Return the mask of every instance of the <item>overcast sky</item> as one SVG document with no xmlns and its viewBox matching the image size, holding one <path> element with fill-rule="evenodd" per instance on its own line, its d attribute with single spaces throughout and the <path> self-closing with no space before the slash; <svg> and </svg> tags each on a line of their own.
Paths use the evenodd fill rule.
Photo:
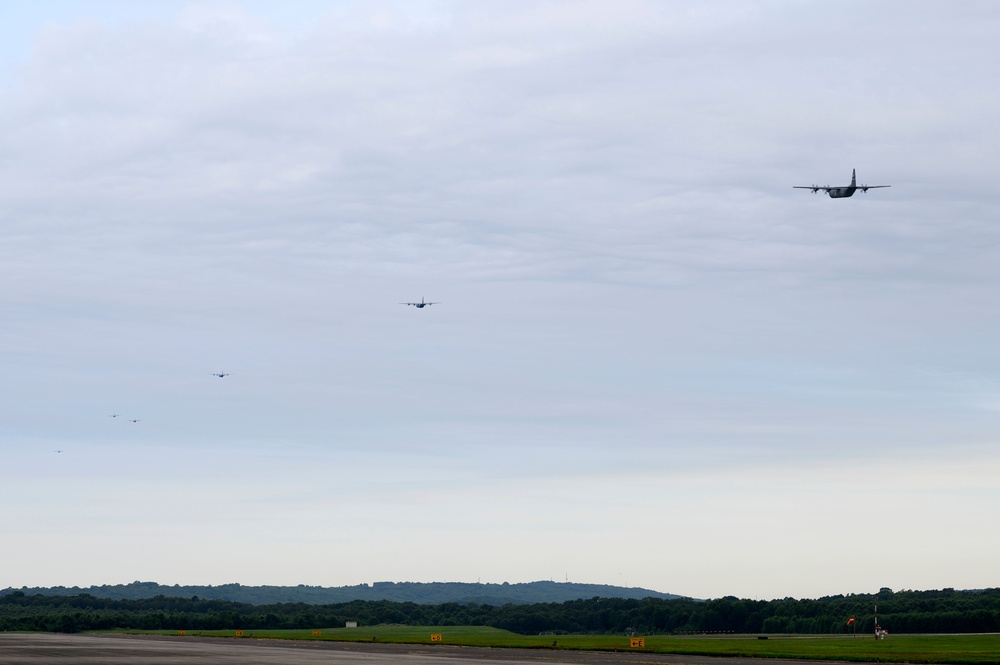
<svg viewBox="0 0 1000 665">
<path fill-rule="evenodd" d="M 636 586 L 697 597 L 801 598 L 879 590 L 996 587 L 1000 510 L 1000 162 L 1000 5 L 984 2 L 521 2 L 74 2 L 4 3 L 0 44 L 0 587 L 129 583 L 343 585 L 377 581 L 568 581 Z M 853 167 L 860 183 L 893 185 L 837 201 L 792 185 L 847 185 Z M 422 310 L 398 304 L 423 298 L 441 303 Z"/>
</svg>

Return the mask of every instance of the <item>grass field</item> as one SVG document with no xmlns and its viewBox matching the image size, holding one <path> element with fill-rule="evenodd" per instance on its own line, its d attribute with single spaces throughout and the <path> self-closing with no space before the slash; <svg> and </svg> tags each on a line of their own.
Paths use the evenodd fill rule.
<svg viewBox="0 0 1000 665">
<path fill-rule="evenodd" d="M 527 636 L 489 627 L 446 626 L 428 627 L 393 626 L 331 628 L 316 630 L 272 630 L 236 631 L 184 631 L 187 636 L 224 636 L 263 639 L 330 640 L 365 642 L 375 641 L 392 643 L 433 644 L 432 635 L 441 635 L 440 644 L 490 647 L 636 651 L 676 654 L 857 661 L 862 662 L 960 663 L 1000 663 L 1000 635 L 892 635 L 878 642 L 872 636 L 803 636 L 771 635 L 765 640 L 755 635 L 718 637 L 712 636 L 646 636 L 642 648 L 631 647 L 629 637 L 602 635 L 551 635 Z M 177 631 L 128 631 L 164 634 L 177 634 Z"/>
</svg>

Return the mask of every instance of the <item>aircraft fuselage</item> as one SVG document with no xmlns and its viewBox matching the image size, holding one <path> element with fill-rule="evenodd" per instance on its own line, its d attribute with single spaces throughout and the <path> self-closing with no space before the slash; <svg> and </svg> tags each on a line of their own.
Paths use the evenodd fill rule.
<svg viewBox="0 0 1000 665">
<path fill-rule="evenodd" d="M 832 198 L 842 198 L 851 197 L 857 191 L 857 187 L 853 186 L 847 186 L 849 187 L 832 188 L 828 190 L 828 195 Z"/>
</svg>

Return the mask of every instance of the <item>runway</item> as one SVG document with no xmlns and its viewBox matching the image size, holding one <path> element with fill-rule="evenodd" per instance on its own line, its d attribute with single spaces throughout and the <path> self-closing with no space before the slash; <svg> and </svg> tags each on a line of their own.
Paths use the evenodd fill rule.
<svg viewBox="0 0 1000 665">
<path fill-rule="evenodd" d="M 0 663 L 7 665 L 59 665 L 63 663 L 78 665 L 314 665 L 471 665 L 481 663 L 496 665 L 536 665 L 540 663 L 563 663 L 584 665 L 760 665 L 767 663 L 767 659 L 725 658 L 653 654 L 642 652 L 582 652 L 576 651 L 475 648 L 471 647 L 354 643 L 327 641 L 291 641 L 225 638 L 119 635 L 77 635 L 38 633 L 0 633 Z M 782 665 L 794 665 L 810 661 L 781 660 Z"/>
</svg>

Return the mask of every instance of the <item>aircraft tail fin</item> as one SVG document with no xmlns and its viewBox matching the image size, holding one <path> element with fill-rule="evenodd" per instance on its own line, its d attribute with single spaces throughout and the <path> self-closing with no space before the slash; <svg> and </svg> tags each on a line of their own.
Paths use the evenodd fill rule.
<svg viewBox="0 0 1000 665">
<path fill-rule="evenodd" d="M 852 177 L 851 186 L 856 186 L 856 169 L 852 169 Z"/>
</svg>

